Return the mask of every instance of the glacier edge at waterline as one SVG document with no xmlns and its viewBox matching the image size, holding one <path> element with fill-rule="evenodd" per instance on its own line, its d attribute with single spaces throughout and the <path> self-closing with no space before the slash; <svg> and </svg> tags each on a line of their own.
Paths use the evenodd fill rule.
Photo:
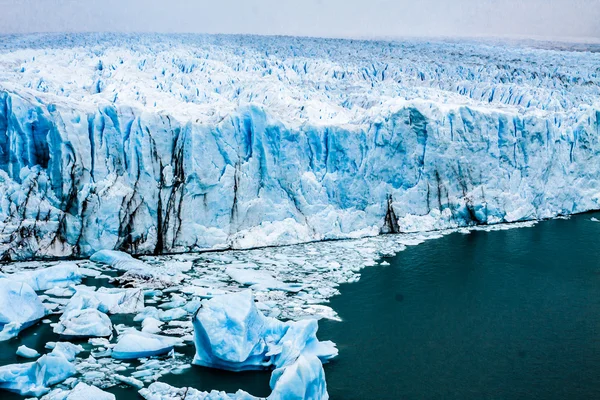
<svg viewBox="0 0 600 400">
<path fill-rule="evenodd" d="M 415 96 L 382 96 L 380 102 L 349 106 L 351 115 L 343 119 L 337 105 L 331 105 L 334 118 L 298 115 L 301 100 L 243 101 L 228 93 L 229 104 L 218 118 L 194 117 L 194 109 L 183 112 L 177 108 L 152 108 L 138 99 L 121 101 L 100 96 L 109 89 L 79 98 L 17 81 L 0 85 L 0 217 L 3 222 L 0 239 L 0 252 L 3 260 L 69 256 L 88 256 L 101 249 L 116 249 L 135 254 L 154 254 L 291 244 L 311 241 L 369 236 L 390 232 L 412 232 L 537 219 L 600 209 L 600 107 L 592 101 L 599 87 L 594 77 L 586 101 L 561 107 L 550 104 L 534 106 L 470 98 L 454 103 L 448 101 L 448 89 L 437 89 L 426 98 Z M 234 81 L 238 74 L 227 58 L 218 68 Z M 581 97 L 583 84 L 563 87 L 562 93 Z M 308 85 L 306 96 L 330 89 Z M 501 86 L 492 75 L 484 84 Z M 267 88 L 267 95 L 276 95 L 280 87 Z M 315 81 L 327 71 L 312 72 Z M 119 84 L 113 83 L 112 90 L 119 95 Z M 219 101 L 207 104 L 218 110 Z M 122 92 L 132 94 L 129 85 Z M 186 100 L 180 107 L 190 107 Z"/>
</svg>

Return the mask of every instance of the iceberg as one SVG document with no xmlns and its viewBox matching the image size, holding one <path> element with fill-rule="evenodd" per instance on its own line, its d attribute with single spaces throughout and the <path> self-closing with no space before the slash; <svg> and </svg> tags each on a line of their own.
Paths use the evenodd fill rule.
<svg viewBox="0 0 600 400">
<path fill-rule="evenodd" d="M 6 390 L 17 393 L 24 396 L 31 396 L 38 397 L 49 392 L 49 387 L 59 383 L 76 374 L 76 368 L 72 363 L 79 352 L 83 351 L 83 348 L 69 343 L 59 342 L 51 353 L 44 355 L 34 362 L 28 363 L 4 365 L 0 367 L 0 389 Z"/>
<path fill-rule="evenodd" d="M 46 309 L 33 289 L 25 283 L 17 282 L 4 278 L 0 278 L 0 328 L 3 330 L 0 333 L 0 340 L 5 340 L 17 335 L 19 331 L 33 325 L 46 315 Z"/>
<path fill-rule="evenodd" d="M 0 218 L 3 222 L 0 257 L 5 260 L 60 256 L 90 256 L 100 250 L 116 250 L 136 255 L 264 246 L 377 235 L 381 233 L 415 232 L 542 219 L 600 208 L 600 116 L 599 53 L 442 41 L 379 42 L 298 38 L 83 34 L 12 36 L 3 37 L 0 94 Z M 143 273 L 142 262 L 104 253 L 95 258 Z"/>
<path fill-rule="evenodd" d="M 300 354 L 307 352 L 319 358 L 324 362 L 337 355 L 338 351 L 332 342 L 320 342 L 316 336 L 318 324 L 313 318 L 299 321 L 281 322 L 274 318 L 264 316 L 261 311 L 257 308 L 251 290 L 245 290 L 241 292 L 218 296 L 203 301 L 193 320 L 195 335 L 196 354 L 193 363 L 198 365 L 235 371 L 267 369 L 273 366 L 279 368 L 293 363 Z"/>
<path fill-rule="evenodd" d="M 71 339 L 97 337 L 108 337 L 112 335 L 113 330 L 113 326 L 108 316 L 94 308 L 85 308 L 83 309 L 76 309 L 63 313 L 53 331 L 65 338 Z"/>
</svg>

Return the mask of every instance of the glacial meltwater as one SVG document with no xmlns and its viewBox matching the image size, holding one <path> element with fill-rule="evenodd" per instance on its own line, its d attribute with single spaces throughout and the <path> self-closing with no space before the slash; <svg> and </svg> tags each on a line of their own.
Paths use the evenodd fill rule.
<svg viewBox="0 0 600 400">
<path fill-rule="evenodd" d="M 340 355 L 325 366 L 329 395 L 332 400 L 365 399 L 551 399 L 600 398 L 600 248 L 599 244 L 600 232 L 600 213 L 589 213 L 569 218 L 541 222 L 532 227 L 493 231 L 473 231 L 467 234 L 453 233 L 436 240 L 429 240 L 384 259 L 388 264 L 362 269 L 360 282 L 340 285 L 341 295 L 334 296 L 329 305 L 341 316 L 342 322 L 320 320 L 319 339 L 335 341 L 339 349 Z M 241 388 L 257 396 L 268 396 L 270 372 L 233 373 L 193 366 L 180 374 L 166 374 L 159 380 L 177 387 L 193 387 L 204 390 L 218 389 L 232 393 Z M 45 342 L 57 340 L 49 324 L 40 324 L 22 333 L 18 339 L 0 343 L 0 365 L 28 361 L 15 356 L 16 348 L 22 343 L 43 353 Z M 122 385 L 107 389 L 120 399 L 139 398 L 136 389 Z M 191 358 L 195 352 L 191 345 L 177 350 Z M 2 391 L 0 398 L 8 400 L 22 398 Z"/>
</svg>

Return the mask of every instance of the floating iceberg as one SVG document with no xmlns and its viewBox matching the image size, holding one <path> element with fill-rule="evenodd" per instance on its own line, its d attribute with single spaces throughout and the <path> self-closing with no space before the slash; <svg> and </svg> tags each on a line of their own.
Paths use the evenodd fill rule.
<svg viewBox="0 0 600 400">
<path fill-rule="evenodd" d="M 27 284 L 10 280 L 5 278 L 0 278 L 0 328 L 4 332 L 0 332 L 0 340 L 5 340 L 16 335 L 19 331 L 28 327 L 34 324 L 46 315 L 46 309 L 33 289 Z"/>
<path fill-rule="evenodd" d="M 183 343 L 182 339 L 158 335 L 145 332 L 141 332 L 131 329 L 119 336 L 117 344 L 112 348 L 112 357 L 116 359 L 133 359 L 140 358 L 163 355 L 169 353 L 174 347 Z"/>
<path fill-rule="evenodd" d="M 68 311 L 63 314 L 54 328 L 54 332 L 64 337 L 74 339 L 79 338 L 102 337 L 108 337 L 112 335 L 113 330 L 113 326 L 108 316 L 94 308 L 86 308 L 82 309 L 76 309 Z"/>
<path fill-rule="evenodd" d="M 51 353 L 42 356 L 36 361 L 31 363 L 13 364 L 0 367 L 0 389 L 6 390 L 18 393 L 25 396 L 33 396 L 38 397 L 48 392 L 50 386 L 59 383 L 76 374 L 76 368 L 72 363 L 79 352 L 83 351 L 82 347 L 68 343 L 58 342 Z"/>
<path fill-rule="evenodd" d="M 54 266 L 37 269 L 38 270 L 20 272 L 6 276 L 8 279 L 28 284 L 34 291 L 44 291 L 49 289 L 66 287 L 81 283 L 82 276 L 77 265 L 73 263 L 62 263 Z"/>
<path fill-rule="evenodd" d="M 194 360 L 194 364 L 210 367 L 237 371 L 283 367 L 294 362 L 297 357 L 305 351 L 326 361 L 338 354 L 333 342 L 320 342 L 316 336 L 318 325 L 316 320 L 303 320 L 296 322 L 281 322 L 274 318 L 265 317 L 256 306 L 251 290 L 246 290 L 236 293 L 214 297 L 203 301 L 193 320 L 195 333 L 196 354 Z"/>
</svg>

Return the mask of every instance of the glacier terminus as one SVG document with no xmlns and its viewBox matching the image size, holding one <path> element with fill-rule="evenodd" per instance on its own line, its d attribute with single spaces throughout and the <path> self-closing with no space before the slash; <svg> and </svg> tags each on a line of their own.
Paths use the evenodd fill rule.
<svg viewBox="0 0 600 400">
<path fill-rule="evenodd" d="M 371 236 L 389 232 L 413 232 L 541 219 L 600 208 L 599 162 L 600 142 L 600 53 L 541 49 L 526 45 L 500 46 L 492 43 L 423 41 L 387 42 L 281 37 L 176 35 L 42 34 L 2 36 L 0 54 L 0 254 L 3 260 L 73 256 L 86 257 L 99 250 L 114 249 L 138 255 L 243 248 Z"/>
</svg>

